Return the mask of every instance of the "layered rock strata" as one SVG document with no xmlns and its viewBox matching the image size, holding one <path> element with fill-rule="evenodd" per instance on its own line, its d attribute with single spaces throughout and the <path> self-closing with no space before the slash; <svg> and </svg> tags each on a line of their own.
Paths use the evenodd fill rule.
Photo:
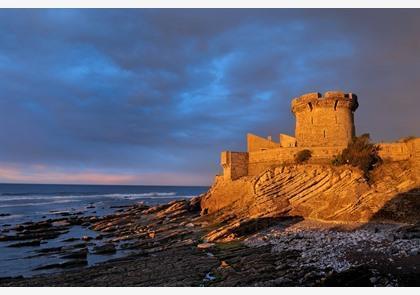
<svg viewBox="0 0 420 295">
<path fill-rule="evenodd" d="M 209 214 L 218 216 L 219 220 L 248 220 L 282 216 L 298 216 L 306 219 L 310 219 L 339 222 L 366 222 L 375 220 L 405 222 L 416 222 L 419 218 L 417 214 L 420 210 L 418 206 L 419 192 L 416 172 L 409 163 L 401 161 L 389 163 L 382 165 L 373 172 L 372 178 L 368 181 L 359 169 L 348 166 L 337 167 L 329 165 L 296 165 L 273 167 L 254 177 L 245 177 L 232 181 L 218 176 L 210 191 L 201 199 L 202 215 Z"/>
</svg>

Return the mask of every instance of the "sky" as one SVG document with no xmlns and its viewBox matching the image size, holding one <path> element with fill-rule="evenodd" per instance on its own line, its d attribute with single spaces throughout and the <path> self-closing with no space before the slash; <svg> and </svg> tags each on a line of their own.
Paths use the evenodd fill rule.
<svg viewBox="0 0 420 295">
<path fill-rule="evenodd" d="M 278 133 L 294 134 L 294 118 L 290 110 L 291 99 L 305 93 L 333 90 L 357 93 L 360 107 L 355 114 L 356 134 L 369 133 L 374 141 L 389 141 L 420 133 L 420 10 L 386 9 L 268 9 L 32 9 L 0 9 L 0 183 L 37 183 L 209 185 L 221 170 L 219 164 L 220 152 L 224 150 L 242 151 L 246 149 L 246 132 L 277 138 Z"/>
</svg>

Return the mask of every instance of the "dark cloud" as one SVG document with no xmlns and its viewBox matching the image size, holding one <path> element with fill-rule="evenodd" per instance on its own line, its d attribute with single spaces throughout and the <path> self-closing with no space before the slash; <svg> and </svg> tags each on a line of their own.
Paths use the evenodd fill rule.
<svg viewBox="0 0 420 295">
<path fill-rule="evenodd" d="M 155 179 L 162 175 L 162 183 L 169 182 L 172 176 L 176 184 L 209 184 L 218 170 L 219 151 L 226 149 L 245 150 L 245 133 L 252 132 L 263 135 L 275 135 L 281 132 L 293 134 L 294 120 L 289 108 L 291 98 L 306 92 L 338 89 L 359 94 L 360 107 L 356 114 L 357 132 L 370 132 L 375 140 L 390 140 L 419 133 L 420 120 L 418 115 L 420 86 L 420 10 L 358 10 L 222 9 L 205 10 L 187 9 L 118 9 L 114 10 L 96 9 L 4 10 L 0 11 L 0 167 L 0 181 L 36 180 L 38 172 L 40 181 L 46 180 L 45 168 L 61 176 L 50 181 L 78 181 L 73 178 L 63 178 L 65 174 L 91 175 L 94 182 L 103 174 L 104 179 L 127 183 L 147 182 L 160 183 Z M 7 171 L 15 176 L 7 178 Z"/>
</svg>

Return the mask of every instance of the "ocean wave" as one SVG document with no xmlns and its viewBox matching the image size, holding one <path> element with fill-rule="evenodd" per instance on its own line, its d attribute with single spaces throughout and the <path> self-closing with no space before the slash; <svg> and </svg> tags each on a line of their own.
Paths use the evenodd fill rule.
<svg viewBox="0 0 420 295">
<path fill-rule="evenodd" d="M 56 201 L 46 202 L 31 203 L 15 204 L 8 204 L 0 205 L 0 208 L 17 207 L 33 206 L 46 205 L 64 203 L 68 203 L 78 201 L 76 200 L 54 200 Z"/>
<path fill-rule="evenodd" d="M 170 196 L 177 197 L 183 197 L 181 196 L 177 196 L 175 192 L 149 192 L 147 193 L 130 193 L 122 194 L 124 193 L 102 194 L 85 194 L 63 195 L 27 195 L 23 194 L 19 195 L 6 195 L 9 197 L 0 197 L 0 202 L 13 201 L 38 200 L 54 200 L 67 199 L 80 198 L 84 199 L 89 198 L 99 198 L 103 197 L 107 198 L 130 199 L 150 198 L 155 197 L 153 198 L 170 197 Z"/>
<path fill-rule="evenodd" d="M 127 196 L 127 195 L 123 198 L 125 199 L 132 200 L 143 199 L 147 200 L 148 199 L 187 199 L 192 198 L 198 196 L 196 195 L 166 195 L 152 196 L 154 195 L 146 196 Z"/>
<path fill-rule="evenodd" d="M 17 214 L 13 214 L 5 216 L 0 216 L 0 220 L 5 220 L 12 219 L 20 217 L 24 216 L 23 215 Z"/>
</svg>

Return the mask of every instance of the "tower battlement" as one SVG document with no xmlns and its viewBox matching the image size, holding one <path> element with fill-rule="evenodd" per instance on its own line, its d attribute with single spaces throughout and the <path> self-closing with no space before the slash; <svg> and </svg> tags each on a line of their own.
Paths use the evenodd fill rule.
<svg viewBox="0 0 420 295">
<path fill-rule="evenodd" d="M 295 135 L 298 147 L 315 147 L 346 146 L 355 135 L 354 117 L 353 112 L 357 109 L 358 105 L 357 95 L 350 93 L 346 93 L 339 91 L 328 91 L 322 95 L 317 92 L 305 94 L 292 100 L 291 109 L 296 118 Z"/>
<path fill-rule="evenodd" d="M 357 109 L 358 105 L 358 100 L 356 95 L 352 93 L 346 93 L 339 91 L 329 91 L 321 95 L 321 93 L 315 92 L 305 94 L 293 99 L 291 103 L 291 109 L 293 113 L 299 112 L 307 109 L 308 108 L 310 109 L 318 107 L 329 108 L 348 108 L 353 112 Z"/>
</svg>

